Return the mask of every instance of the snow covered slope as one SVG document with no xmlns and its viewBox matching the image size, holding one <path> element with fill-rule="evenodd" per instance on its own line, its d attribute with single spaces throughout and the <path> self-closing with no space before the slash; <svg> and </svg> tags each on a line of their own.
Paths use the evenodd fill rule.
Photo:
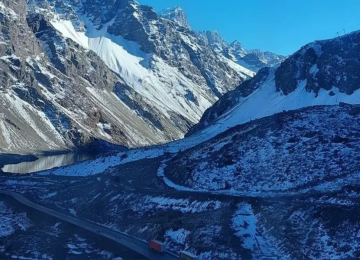
<svg viewBox="0 0 360 260">
<path fill-rule="evenodd" d="M 81 32 L 77 32 L 70 21 L 55 19 L 50 22 L 63 36 L 72 39 L 86 49 L 95 51 L 110 69 L 122 76 L 123 80 L 138 93 L 145 98 L 149 99 L 152 104 L 157 104 L 157 107 L 164 116 L 170 111 L 174 112 L 187 118 L 191 122 L 197 122 L 201 116 L 201 112 L 210 106 L 215 99 L 215 97 L 206 92 L 204 88 L 199 88 L 176 68 L 172 67 L 156 56 L 149 55 L 141 51 L 137 43 L 125 40 L 120 36 L 114 37 L 106 32 L 106 27 L 99 31 L 92 27 L 90 23 L 86 25 L 87 29 L 87 33 Z M 191 92 L 197 99 L 197 104 L 186 99 L 186 95 Z M 149 70 L 150 62 L 152 66 L 156 67 L 157 71 Z"/>
<path fill-rule="evenodd" d="M 276 68 L 265 68 L 259 71 L 255 77 L 245 82 L 233 91 L 226 94 L 209 109 L 205 113 L 199 124 L 190 130 L 189 135 L 196 133 L 203 136 L 215 135 L 224 131 L 231 127 L 259 118 L 275 114 L 284 111 L 292 110 L 315 105 L 334 105 L 343 102 L 354 104 L 360 104 L 360 81 L 358 75 L 360 68 L 359 56 L 360 46 L 359 42 L 360 32 L 358 31 L 339 38 L 316 42 L 306 45 Z"/>
<path fill-rule="evenodd" d="M 341 103 L 341 106 L 316 106 L 285 112 L 249 122 L 235 127 L 200 145 L 179 154 L 169 162 L 164 170 L 164 175 L 179 185 L 197 190 L 207 190 L 241 195 L 258 195 L 265 196 L 279 194 L 305 193 L 310 191 L 339 190 L 344 186 L 358 180 L 360 167 L 357 162 L 359 146 L 358 142 L 359 138 L 357 127 L 360 111 L 360 106 Z"/>
</svg>

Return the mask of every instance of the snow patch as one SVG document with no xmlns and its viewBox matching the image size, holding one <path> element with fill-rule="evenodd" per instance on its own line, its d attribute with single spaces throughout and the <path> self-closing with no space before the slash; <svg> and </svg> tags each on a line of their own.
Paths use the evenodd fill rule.
<svg viewBox="0 0 360 260">
<path fill-rule="evenodd" d="M 25 231 L 29 228 L 30 224 L 30 220 L 27 218 L 26 213 L 16 213 L 10 208 L 4 202 L 0 201 L 0 238 L 4 237 L 9 236 L 18 230 Z"/>
<path fill-rule="evenodd" d="M 191 234 L 191 232 L 182 228 L 176 231 L 172 229 L 166 231 L 165 233 L 165 237 L 169 238 L 170 240 L 179 244 L 180 244 L 184 245 L 187 237 Z"/>
<path fill-rule="evenodd" d="M 256 245 L 256 225 L 257 221 L 252 211 L 251 205 L 247 204 L 239 204 L 238 209 L 235 213 L 232 219 L 232 226 L 235 231 L 236 231 L 235 235 L 241 238 L 243 242 L 242 247 L 246 248 L 247 249 L 253 249 Z"/>
</svg>

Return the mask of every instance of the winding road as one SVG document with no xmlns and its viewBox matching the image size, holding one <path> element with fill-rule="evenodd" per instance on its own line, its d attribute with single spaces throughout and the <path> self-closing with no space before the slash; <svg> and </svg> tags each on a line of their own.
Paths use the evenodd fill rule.
<svg viewBox="0 0 360 260">
<path fill-rule="evenodd" d="M 24 205 L 25 205 L 41 212 L 52 216 L 60 220 L 70 223 L 79 227 L 87 230 L 99 236 L 103 236 L 116 242 L 127 248 L 132 250 L 144 256 L 144 260 L 146 259 L 155 260 L 167 260 L 180 259 L 173 254 L 168 252 L 162 255 L 156 254 L 149 250 L 147 243 L 125 234 L 117 232 L 107 228 L 91 222 L 50 209 L 37 204 L 29 200 L 22 195 L 11 191 L 0 190 L 0 194 L 6 195 L 11 197 Z"/>
</svg>

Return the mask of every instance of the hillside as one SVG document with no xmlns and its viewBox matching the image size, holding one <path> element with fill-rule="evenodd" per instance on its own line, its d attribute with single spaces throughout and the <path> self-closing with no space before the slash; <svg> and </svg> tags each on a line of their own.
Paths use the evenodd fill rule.
<svg viewBox="0 0 360 260">
<path fill-rule="evenodd" d="M 360 103 L 360 81 L 358 74 L 360 67 L 359 59 L 360 46 L 359 42 L 360 32 L 357 31 L 338 38 L 311 43 L 303 47 L 284 61 L 278 67 L 261 69 L 255 77 L 245 82 L 234 90 L 225 95 L 206 111 L 199 123 L 190 130 L 188 136 L 204 130 L 204 136 L 210 133 L 218 134 L 233 126 L 284 111 L 292 110 L 315 105 L 334 105 L 343 102 L 355 104 Z"/>
</svg>

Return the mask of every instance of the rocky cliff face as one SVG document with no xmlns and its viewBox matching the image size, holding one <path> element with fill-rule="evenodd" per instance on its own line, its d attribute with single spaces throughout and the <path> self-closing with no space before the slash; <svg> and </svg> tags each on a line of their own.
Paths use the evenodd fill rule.
<svg viewBox="0 0 360 260">
<path fill-rule="evenodd" d="M 320 89 L 330 91 L 335 87 L 339 92 L 351 95 L 359 88 L 360 78 L 359 80 L 360 64 L 359 58 L 360 54 L 360 46 L 359 42 L 360 36 L 360 32 L 358 31 L 342 37 L 336 38 L 331 40 L 314 42 L 302 48 L 288 59 L 276 70 L 275 79 L 278 91 L 282 91 L 286 95 L 294 91 L 297 87 L 299 82 L 304 82 L 306 90 L 309 92 L 319 93 Z"/>
<path fill-rule="evenodd" d="M 41 0 L 11 1 L 7 0 L 0 3 L 1 28 L 2 34 L 0 40 L 0 83 L 2 108 L 0 122 L 0 152 L 26 153 L 53 150 L 73 149 L 98 139 L 133 147 L 161 143 L 181 138 L 188 129 L 199 120 L 203 112 L 222 95 L 246 79 L 251 77 L 254 73 L 217 54 L 208 46 L 203 46 L 194 33 L 184 26 L 157 15 L 152 8 L 140 5 L 134 1 L 53 1 Z"/>
<path fill-rule="evenodd" d="M 0 141 L 3 150 L 15 150 L 21 146 L 28 148 L 35 146 L 39 142 L 38 149 L 42 147 L 41 141 L 47 139 L 49 147 L 63 146 L 64 148 L 66 140 L 61 138 L 56 128 L 55 124 L 60 128 L 66 124 L 66 120 L 61 120 L 61 114 L 53 115 L 53 125 L 43 112 L 39 112 L 36 107 L 48 108 L 48 111 L 54 110 L 39 95 L 32 106 L 25 104 L 24 99 L 32 99 L 32 94 L 36 94 L 40 84 L 37 84 L 37 79 L 43 66 L 38 65 L 46 63 L 47 59 L 41 55 L 42 51 L 40 45 L 26 23 L 26 3 L 23 1 L 4 1 L 0 3 L 0 14 L 1 18 L 0 29 L 2 33 L 0 40 L 0 54 L 1 82 L 0 87 L 2 94 L 0 97 L 1 101 L 1 113 L 0 126 L 1 130 Z M 21 81 L 17 80 L 21 77 Z"/>
<path fill-rule="evenodd" d="M 265 68 L 260 70 L 255 77 L 243 83 L 239 87 L 225 95 L 210 108 L 205 113 L 199 124 L 191 129 L 189 135 L 208 127 L 215 129 L 212 125 L 217 124 L 222 125 L 220 132 L 230 127 L 258 118 L 289 110 L 315 105 L 333 105 L 341 102 L 358 103 L 360 99 L 360 81 L 358 76 L 360 68 L 359 58 L 360 48 L 359 40 L 360 32 L 357 31 L 339 38 L 311 43 L 303 47 L 284 61 L 276 68 Z"/>
<path fill-rule="evenodd" d="M 118 76 L 107 67 L 95 53 L 86 51 L 72 41 L 63 39 L 51 25 L 40 15 L 26 16 L 26 2 L 7 1 L 1 7 L 1 13 L 3 17 L 1 28 L 3 35 L 0 54 L 0 65 L 3 72 L 1 76 L 1 98 L 2 104 L 0 126 L 1 130 L 0 140 L 2 152 L 17 152 L 22 153 L 69 149 L 84 145 L 96 138 L 102 138 L 109 141 L 123 143 L 131 140 L 120 127 L 121 121 L 111 112 L 104 110 L 102 106 L 89 98 L 89 87 L 96 91 L 109 91 L 120 84 Z M 125 105 L 117 101 L 116 108 L 123 110 L 123 113 L 132 113 Z M 136 117 L 134 121 L 140 123 Z"/>
</svg>

